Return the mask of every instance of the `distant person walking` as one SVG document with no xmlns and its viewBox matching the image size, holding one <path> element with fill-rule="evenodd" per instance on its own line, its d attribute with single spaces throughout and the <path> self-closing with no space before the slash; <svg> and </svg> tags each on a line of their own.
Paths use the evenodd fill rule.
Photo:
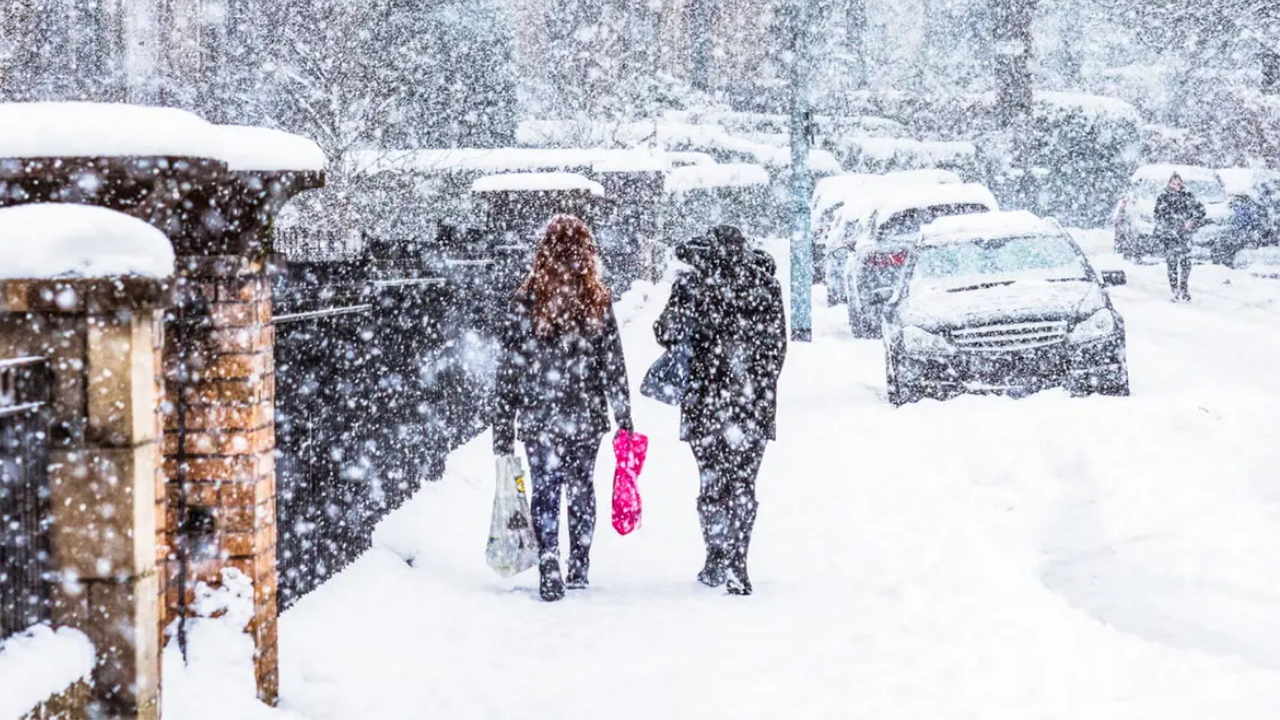
<svg viewBox="0 0 1280 720">
<path fill-rule="evenodd" d="M 594 238 L 586 224 L 578 218 L 562 215 L 552 218 L 535 253 L 531 273 L 513 297 L 502 334 L 493 428 L 494 450 L 498 455 L 513 455 L 517 424 L 528 455 L 532 480 L 531 511 L 540 553 L 540 596 L 549 602 L 564 598 L 566 589 L 586 589 L 596 514 L 593 473 L 602 438 L 608 431 L 610 405 L 619 428 L 631 430 L 630 395 L 622 344 L 608 289 L 603 285 Z M 559 545 L 559 518 L 562 489 L 567 500 L 570 546 L 566 576 L 561 576 Z"/>
<path fill-rule="evenodd" d="M 1168 270 L 1168 277 L 1173 301 L 1191 301 L 1188 285 L 1191 271 L 1191 238 L 1205 217 L 1205 208 L 1187 189 L 1179 174 L 1173 173 L 1166 188 L 1157 199 L 1154 213 L 1157 236 L 1163 244 Z"/>
<path fill-rule="evenodd" d="M 758 510 L 755 485 L 767 442 L 774 439 L 778 381 L 786 351 L 786 326 L 781 287 L 774 275 L 777 266 L 766 252 L 749 249 L 747 240 L 736 227 L 716 226 L 709 238 L 690 241 L 677 248 L 676 257 L 693 267 L 675 280 L 669 303 L 654 326 L 658 342 L 668 349 L 683 348 L 690 353 L 688 382 L 681 400 L 681 439 L 689 443 L 699 468 L 701 482 L 697 505 L 706 548 L 706 563 L 697 580 L 711 587 L 726 585 L 731 594 L 750 595 L 753 589 L 747 573 L 747 554 Z"/>
</svg>

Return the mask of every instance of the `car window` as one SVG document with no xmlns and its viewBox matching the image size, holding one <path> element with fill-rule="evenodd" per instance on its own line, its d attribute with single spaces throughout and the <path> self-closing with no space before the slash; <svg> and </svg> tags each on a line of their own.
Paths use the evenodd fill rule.
<svg viewBox="0 0 1280 720">
<path fill-rule="evenodd" d="M 1223 185 L 1216 181 L 1193 181 L 1186 183 L 1187 189 L 1199 200 L 1203 202 L 1221 202 L 1226 201 L 1227 197 Z"/>
<path fill-rule="evenodd" d="M 989 207 L 974 203 L 957 203 L 955 204 L 944 204 L 919 208 L 914 208 L 894 214 L 877 228 L 877 237 L 882 238 L 916 234 L 925 225 L 941 217 L 989 212 Z"/>
<path fill-rule="evenodd" d="M 1029 273 L 1044 274 L 1046 279 L 1075 279 L 1088 277 L 1084 259 L 1071 242 L 1059 236 L 1044 235 L 989 239 L 977 239 L 970 241 L 928 246 L 918 249 L 912 277 L 933 284 L 939 281 L 985 276 Z"/>
</svg>

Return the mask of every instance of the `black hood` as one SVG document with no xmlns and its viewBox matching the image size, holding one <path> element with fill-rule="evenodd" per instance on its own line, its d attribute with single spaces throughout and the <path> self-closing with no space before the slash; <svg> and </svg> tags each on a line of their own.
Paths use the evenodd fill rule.
<svg viewBox="0 0 1280 720">
<path fill-rule="evenodd" d="M 776 262 L 766 251 L 750 248 L 747 239 L 738 228 L 731 226 L 719 226 L 714 228 L 709 236 L 698 237 L 680 244 L 675 249 L 676 258 L 702 272 L 717 273 L 750 270 L 761 272 L 771 277 L 776 273 Z"/>
</svg>

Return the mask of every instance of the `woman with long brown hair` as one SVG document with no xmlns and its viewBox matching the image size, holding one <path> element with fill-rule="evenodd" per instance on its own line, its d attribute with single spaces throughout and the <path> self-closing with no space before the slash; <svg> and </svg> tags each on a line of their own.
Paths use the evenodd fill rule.
<svg viewBox="0 0 1280 720">
<path fill-rule="evenodd" d="M 596 503 L 593 480 L 595 462 L 603 437 L 608 431 L 610 405 L 619 429 L 631 430 L 629 387 L 620 335 L 609 292 L 601 280 L 595 241 L 587 225 L 576 217 L 561 215 L 552 218 L 536 251 L 530 274 L 512 299 L 502 336 L 502 354 L 498 371 L 493 430 L 495 453 L 513 455 L 517 429 L 528 454 L 533 484 L 531 510 L 540 552 L 540 596 L 549 602 L 563 598 L 566 589 L 585 589 L 588 585 L 589 555 L 595 525 Z M 562 489 L 568 504 L 570 551 L 564 578 L 560 571 L 559 520 Z"/>
</svg>

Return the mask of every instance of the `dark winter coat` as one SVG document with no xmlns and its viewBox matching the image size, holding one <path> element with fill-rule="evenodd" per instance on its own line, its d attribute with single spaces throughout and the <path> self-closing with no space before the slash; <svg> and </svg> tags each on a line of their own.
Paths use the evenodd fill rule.
<svg viewBox="0 0 1280 720">
<path fill-rule="evenodd" d="M 522 294 L 514 298 L 503 326 L 495 396 L 493 423 L 494 449 L 500 454 L 508 454 L 513 450 L 517 424 L 520 438 L 526 442 L 543 434 L 572 439 L 599 438 L 608 432 L 610 405 L 619 427 L 631 428 L 629 388 L 618 324 L 611 305 L 607 310 L 603 326 L 597 332 L 572 332 L 556 338 L 543 338 L 534 334 L 531 299 Z"/>
<path fill-rule="evenodd" d="M 765 252 L 750 250 L 736 228 L 717 228 L 712 239 L 686 243 L 677 249 L 677 258 L 694 268 L 679 275 L 673 286 L 670 301 L 654 327 L 658 342 L 668 349 L 685 343 L 691 350 L 688 384 L 681 404 L 681 440 L 691 441 L 718 436 L 732 437 L 739 432 L 751 439 L 776 439 L 777 383 L 786 353 L 786 324 L 781 287 L 774 275 L 777 266 Z"/>
<path fill-rule="evenodd" d="M 1168 252 L 1189 252 L 1191 240 L 1195 228 L 1205 217 L 1205 208 L 1187 189 L 1175 190 L 1168 186 L 1157 199 L 1154 214 L 1157 235 Z M 1187 228 L 1187 223 L 1192 223 L 1192 229 Z"/>
</svg>

